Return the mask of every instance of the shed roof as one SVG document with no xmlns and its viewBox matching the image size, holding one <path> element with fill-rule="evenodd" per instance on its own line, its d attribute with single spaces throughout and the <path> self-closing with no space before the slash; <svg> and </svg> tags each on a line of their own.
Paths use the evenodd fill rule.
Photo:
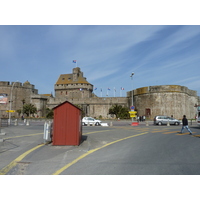
<svg viewBox="0 0 200 200">
<path fill-rule="evenodd" d="M 66 101 L 62 103 L 53 108 L 54 109 L 55 109 L 67 103 L 70 104 L 70 105 L 75 107 L 81 111 L 82 111 L 79 107 L 73 104 L 68 101 Z"/>
</svg>

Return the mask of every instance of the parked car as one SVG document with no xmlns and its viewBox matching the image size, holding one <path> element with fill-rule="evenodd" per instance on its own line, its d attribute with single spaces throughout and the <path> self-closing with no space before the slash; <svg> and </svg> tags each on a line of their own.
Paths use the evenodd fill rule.
<svg viewBox="0 0 200 200">
<path fill-rule="evenodd" d="M 155 116 L 154 121 L 154 125 L 160 125 L 167 124 L 169 122 L 170 125 L 179 125 L 181 122 L 178 120 L 174 118 L 166 116 Z"/>
<path fill-rule="evenodd" d="M 82 125 L 87 125 L 89 123 L 91 125 L 95 124 L 96 125 L 98 126 L 101 125 L 102 122 L 99 120 L 97 120 L 91 117 L 84 117 L 82 120 Z"/>
</svg>

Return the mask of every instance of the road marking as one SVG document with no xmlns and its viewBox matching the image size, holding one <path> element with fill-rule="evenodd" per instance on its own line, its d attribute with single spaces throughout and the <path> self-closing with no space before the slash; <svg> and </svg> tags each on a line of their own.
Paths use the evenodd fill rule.
<svg viewBox="0 0 200 200">
<path fill-rule="evenodd" d="M 191 135 L 194 137 L 200 137 L 200 135 Z"/>
<path fill-rule="evenodd" d="M 151 132 L 153 133 L 162 132 L 162 130 L 157 130 L 155 131 L 155 130 Z"/>
<path fill-rule="evenodd" d="M 185 132 L 187 133 L 180 133 L 175 135 L 181 135 L 179 136 L 184 135 L 190 135 L 189 132 Z M 196 133 L 197 132 L 192 132 L 192 134 Z M 195 137 L 196 136 L 192 135 L 193 136 Z M 198 138 L 198 135 L 197 136 Z"/>
<path fill-rule="evenodd" d="M 18 157 L 5 167 L 4 168 L 0 170 L 0 175 L 4 175 L 8 173 L 11 169 L 17 165 L 18 163 L 19 162 L 30 153 L 39 148 L 45 145 L 46 144 L 42 144 L 40 145 L 39 145 L 29 150 L 22 154 Z"/>
<path fill-rule="evenodd" d="M 112 130 L 106 130 L 102 131 L 97 131 L 85 133 L 82 134 L 85 135 L 86 135 L 94 133 L 105 132 L 110 131 Z"/>
<path fill-rule="evenodd" d="M 120 139 L 106 144 L 102 146 L 95 149 L 91 150 L 84 154 L 79 157 L 63 167 L 52 174 L 53 175 L 58 175 L 60 174 L 65 170 L 71 166 L 76 163 L 80 160 L 89 155 L 95 152 L 96 151 L 106 147 L 110 145 L 121 141 L 135 137 L 143 135 L 148 133 L 149 132 L 145 132 L 143 133 L 142 133 L 134 135 Z"/>
<path fill-rule="evenodd" d="M 6 138 L 3 139 L 5 140 L 13 138 L 17 138 L 22 137 L 32 136 L 44 134 L 45 133 L 37 133 L 35 134 L 23 135 L 10 137 Z"/>
<path fill-rule="evenodd" d="M 180 136 L 184 135 L 188 135 L 190 133 L 178 133 L 180 134 L 175 134 Z"/>
<path fill-rule="evenodd" d="M 165 132 L 161 134 L 166 134 L 177 133 L 177 131 L 173 131 L 171 132 Z"/>
</svg>

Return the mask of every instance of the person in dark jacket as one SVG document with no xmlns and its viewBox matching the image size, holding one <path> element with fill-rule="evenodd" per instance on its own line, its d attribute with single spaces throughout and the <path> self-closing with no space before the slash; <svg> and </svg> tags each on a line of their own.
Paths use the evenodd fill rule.
<svg viewBox="0 0 200 200">
<path fill-rule="evenodd" d="M 192 134 L 192 133 L 188 126 L 188 121 L 186 117 L 186 115 L 183 115 L 182 123 L 182 127 L 181 132 L 182 134 L 185 127 L 190 133 L 191 136 Z"/>
</svg>

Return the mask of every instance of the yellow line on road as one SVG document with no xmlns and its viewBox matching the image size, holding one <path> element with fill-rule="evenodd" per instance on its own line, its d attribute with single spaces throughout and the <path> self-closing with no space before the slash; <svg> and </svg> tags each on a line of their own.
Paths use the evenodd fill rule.
<svg viewBox="0 0 200 200">
<path fill-rule="evenodd" d="M 135 137 L 143 135 L 148 133 L 149 132 L 145 132 L 143 133 L 142 133 L 134 135 L 120 139 L 109 143 L 104 145 L 101 147 L 91 150 L 77 158 L 77 159 L 74 160 L 70 163 L 66 165 L 52 174 L 53 175 L 58 175 L 60 174 L 65 170 L 74 164 L 77 163 L 77 162 L 90 154 L 94 153 L 96 151 L 106 147 L 110 145 L 124 140 Z"/>
<path fill-rule="evenodd" d="M 85 133 L 82 134 L 85 135 L 86 135 L 94 133 L 105 132 L 110 131 L 112 130 L 106 130 L 102 131 L 97 131 Z"/>
<path fill-rule="evenodd" d="M 22 137 L 32 136 L 44 134 L 45 133 L 35 133 L 37 134 L 32 134 L 24 135 L 16 136 L 5 138 L 3 139 L 5 140 L 13 138 L 17 138 Z"/>
<path fill-rule="evenodd" d="M 150 132 L 154 133 L 163 132 L 161 131 L 163 130 L 155 130 Z"/>
<path fill-rule="evenodd" d="M 26 156 L 30 153 L 39 148 L 45 145 L 46 144 L 42 144 L 40 145 L 39 145 L 27 151 L 18 157 L 5 167 L 4 168 L 0 170 L 0 175 L 4 175 L 8 173 L 12 168 L 16 166 L 18 162 L 19 162 Z"/>
<path fill-rule="evenodd" d="M 188 135 L 190 133 L 178 133 L 180 134 L 175 134 L 180 136 L 184 135 Z"/>
<path fill-rule="evenodd" d="M 177 131 L 173 131 L 169 132 L 163 132 L 163 134 L 166 134 L 177 133 Z"/>
</svg>

